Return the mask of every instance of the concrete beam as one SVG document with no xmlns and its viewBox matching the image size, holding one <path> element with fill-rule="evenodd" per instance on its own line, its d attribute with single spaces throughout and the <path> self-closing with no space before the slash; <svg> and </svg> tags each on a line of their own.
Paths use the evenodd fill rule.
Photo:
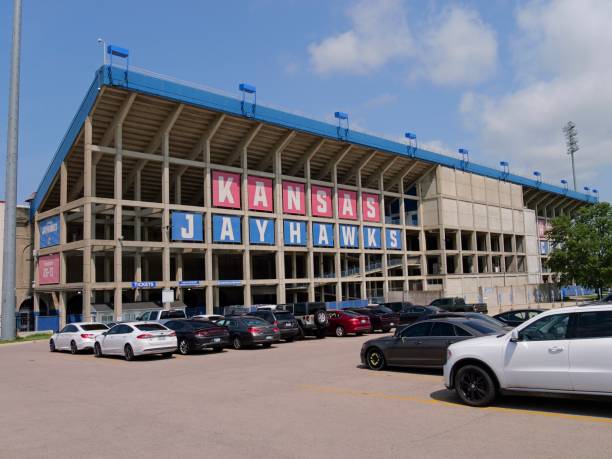
<svg viewBox="0 0 612 459">
<path fill-rule="evenodd" d="M 394 176 L 391 180 L 391 184 L 392 186 L 396 184 L 397 183 L 402 182 L 405 177 L 416 168 L 419 163 L 416 161 L 412 162 L 407 165 Z"/>
<path fill-rule="evenodd" d="M 99 145 L 105 147 L 109 145 L 114 136 L 116 128 L 123 123 L 129 112 L 136 98 L 137 94 L 132 92 L 123 102 L 120 108 L 107 128 Z M 79 194 L 83 188 L 83 175 L 80 175 L 69 198 L 70 201 L 74 200 Z M 92 159 L 92 167 L 95 168 L 101 159 L 103 155 L 101 152 L 94 152 Z"/>
<path fill-rule="evenodd" d="M 331 172 L 333 168 L 343 160 L 346 155 L 350 152 L 354 145 L 349 145 L 343 149 L 339 152 L 336 155 L 330 162 L 328 162 L 321 172 L 320 172 L 318 176 L 318 180 L 322 180 L 327 174 Z"/>
<path fill-rule="evenodd" d="M 289 171 L 288 175 L 295 176 L 300 169 L 305 165 L 308 160 L 309 162 L 325 143 L 325 139 L 321 139 L 313 144 L 305 154 L 293 165 Z"/>
<path fill-rule="evenodd" d="M 372 150 L 370 153 L 365 155 L 359 162 L 355 163 L 351 169 L 339 179 L 339 182 L 345 182 L 360 171 L 376 156 L 378 152 L 376 150 Z"/>
<path fill-rule="evenodd" d="M 245 148 L 246 150 L 250 144 L 254 139 L 262 127 L 263 127 L 263 123 L 256 123 L 243 138 L 232 154 L 231 154 L 225 164 L 231 165 L 239 158 Z"/>
<path fill-rule="evenodd" d="M 175 108 L 168 116 L 156 134 L 150 142 L 145 150 L 145 154 L 152 154 L 159 148 L 162 143 L 164 136 L 168 135 L 178 118 L 184 107 L 184 104 L 178 104 Z M 129 191 L 135 180 L 137 172 L 141 172 L 147 163 L 147 159 L 140 159 L 132 169 L 124 184 L 123 189 L 124 192 Z"/>
<path fill-rule="evenodd" d="M 282 154 L 283 151 L 292 140 L 298 132 L 291 130 L 288 134 L 281 138 L 273 148 L 271 154 L 264 156 L 257 166 L 256 169 L 262 170 L 266 168 L 270 162 L 272 162 L 276 154 Z"/>
<path fill-rule="evenodd" d="M 374 174 L 370 176 L 364 187 L 369 188 L 373 186 L 389 169 L 399 158 L 399 156 L 394 156 L 386 163 L 378 173 L 379 174 Z M 384 191 L 384 185 L 385 184 L 381 183 L 381 191 Z"/>
</svg>

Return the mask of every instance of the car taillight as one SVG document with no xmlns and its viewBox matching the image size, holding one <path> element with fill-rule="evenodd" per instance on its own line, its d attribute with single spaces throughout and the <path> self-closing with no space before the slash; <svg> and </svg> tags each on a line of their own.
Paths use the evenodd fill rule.
<svg viewBox="0 0 612 459">
<path fill-rule="evenodd" d="M 136 337 L 138 339 L 149 339 L 153 338 L 153 335 L 148 333 L 143 333 L 145 334 L 141 334 Z"/>
<path fill-rule="evenodd" d="M 209 332 L 205 330 L 202 330 L 195 333 L 195 335 L 199 337 L 203 337 L 209 336 Z"/>
<path fill-rule="evenodd" d="M 278 321 L 276 319 L 273 323 L 273 325 L 278 325 Z"/>
<path fill-rule="evenodd" d="M 248 327 L 247 330 L 247 332 L 252 333 L 257 333 L 261 332 L 261 329 L 257 327 Z"/>
<path fill-rule="evenodd" d="M 94 334 L 86 333 L 84 334 L 80 334 L 81 338 L 85 339 L 89 339 L 94 338 Z"/>
<path fill-rule="evenodd" d="M 173 331 L 171 332 L 166 336 L 176 336 L 176 332 L 175 331 Z"/>
<path fill-rule="evenodd" d="M 274 327 L 273 329 L 273 333 L 274 332 L 276 333 L 280 331 L 278 327 Z"/>
</svg>

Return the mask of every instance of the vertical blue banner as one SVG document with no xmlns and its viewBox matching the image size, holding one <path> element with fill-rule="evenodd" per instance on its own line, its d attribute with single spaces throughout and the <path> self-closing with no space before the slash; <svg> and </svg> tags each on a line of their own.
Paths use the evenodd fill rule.
<svg viewBox="0 0 612 459">
<path fill-rule="evenodd" d="M 39 224 L 39 231 L 40 235 L 39 242 L 40 248 L 43 248 L 58 245 L 60 242 L 60 218 L 58 214 L 57 216 L 53 216 L 40 221 Z"/>
<path fill-rule="evenodd" d="M 284 220 L 283 224 L 284 234 L 284 245 L 289 246 L 306 246 L 306 224 L 304 221 Z"/>
<path fill-rule="evenodd" d="M 239 216 L 219 215 L 212 215 L 213 237 L 213 242 L 222 243 L 234 243 L 238 244 L 242 242 L 241 237 L 241 222 Z"/>
<path fill-rule="evenodd" d="M 376 227 L 371 227 L 363 226 L 363 234 L 364 248 L 369 249 L 381 249 L 381 232 L 380 228 Z"/>
<path fill-rule="evenodd" d="M 359 240 L 358 227 L 355 225 L 339 225 L 340 248 L 359 248 Z"/>
<path fill-rule="evenodd" d="M 172 240 L 179 241 L 203 241 L 203 232 L 202 215 L 198 213 L 193 213 L 173 211 L 171 215 L 172 233 Z"/>
<path fill-rule="evenodd" d="M 387 249 L 394 250 L 401 250 L 401 230 L 397 229 L 386 229 L 386 239 L 385 244 Z"/>
<path fill-rule="evenodd" d="M 265 218 L 249 217 L 249 240 L 250 244 L 274 245 L 275 241 L 274 221 L 271 219 Z"/>
<path fill-rule="evenodd" d="M 316 221 L 313 225 L 313 245 L 317 247 L 334 247 L 334 231 L 333 224 L 325 223 L 316 223 Z"/>
</svg>

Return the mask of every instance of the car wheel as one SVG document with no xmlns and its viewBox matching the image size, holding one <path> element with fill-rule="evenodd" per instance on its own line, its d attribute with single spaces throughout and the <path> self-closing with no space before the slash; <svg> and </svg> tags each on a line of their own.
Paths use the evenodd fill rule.
<svg viewBox="0 0 612 459">
<path fill-rule="evenodd" d="M 320 310 L 315 313 L 315 317 L 314 317 L 316 325 L 325 325 L 327 322 L 327 316 L 325 312 L 326 311 Z"/>
<path fill-rule="evenodd" d="M 469 406 L 480 407 L 486 406 L 492 403 L 496 396 L 496 389 L 495 384 L 488 372 L 481 367 L 474 365 L 466 365 L 457 372 L 455 383 L 456 391 L 460 399 Z"/>
<path fill-rule="evenodd" d="M 335 330 L 335 334 L 337 337 L 341 337 L 345 336 L 345 331 L 343 327 L 341 326 L 337 326 Z"/>
<path fill-rule="evenodd" d="M 223 347 L 221 346 L 216 346 L 212 348 L 214 353 L 215 352 L 218 353 L 223 351 Z"/>
<path fill-rule="evenodd" d="M 265 348 L 270 348 L 272 345 L 272 343 L 264 343 L 263 346 Z"/>
<path fill-rule="evenodd" d="M 56 348 L 55 343 L 53 339 L 52 338 L 49 342 L 49 348 L 50 352 L 56 352 Z"/>
<path fill-rule="evenodd" d="M 189 354 L 190 350 L 189 342 L 185 339 L 181 339 L 178 346 L 179 353 L 182 355 L 186 355 Z"/>
<path fill-rule="evenodd" d="M 319 339 L 324 339 L 326 336 L 326 329 L 321 329 L 316 332 L 316 338 Z"/>
<path fill-rule="evenodd" d="M 373 348 L 368 351 L 366 355 L 366 363 L 368 368 L 372 370 L 377 371 L 382 370 L 386 365 L 384 354 L 377 348 Z"/>
<path fill-rule="evenodd" d="M 294 337 L 286 337 L 288 338 L 284 338 L 285 342 L 289 343 L 293 341 L 294 339 Z"/>
<path fill-rule="evenodd" d="M 96 357 L 98 358 L 102 357 L 102 353 L 100 344 L 99 343 L 95 343 L 94 348 L 94 352 Z"/>
<path fill-rule="evenodd" d="M 127 344 L 124 348 L 124 356 L 126 361 L 133 361 L 135 357 L 131 345 Z"/>
<path fill-rule="evenodd" d="M 302 327 L 299 327 L 299 332 L 296 338 L 296 339 L 301 340 L 303 340 L 305 337 L 305 333 Z"/>
<path fill-rule="evenodd" d="M 78 348 L 75 342 L 76 341 L 71 341 L 70 346 L 70 350 L 73 355 L 78 353 Z"/>
<path fill-rule="evenodd" d="M 166 353 L 162 354 L 162 358 L 168 359 L 172 358 L 173 354 L 173 353 L 169 352 L 171 353 Z"/>
<path fill-rule="evenodd" d="M 239 337 L 235 337 L 233 340 L 233 345 L 234 349 L 238 350 L 242 348 L 243 347 L 241 339 Z"/>
</svg>

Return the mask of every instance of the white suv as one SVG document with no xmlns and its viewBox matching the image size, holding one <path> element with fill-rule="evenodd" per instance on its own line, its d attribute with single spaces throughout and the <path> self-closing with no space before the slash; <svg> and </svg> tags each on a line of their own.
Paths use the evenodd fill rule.
<svg viewBox="0 0 612 459">
<path fill-rule="evenodd" d="M 472 406 L 484 406 L 490 404 L 498 393 L 517 392 L 600 395 L 612 396 L 612 359 L 609 354 L 612 347 L 612 304 L 564 308 L 544 312 L 504 335 L 476 338 L 451 345 L 448 349 L 448 358 L 444 370 L 445 387 L 455 390 L 463 402 Z"/>
</svg>

